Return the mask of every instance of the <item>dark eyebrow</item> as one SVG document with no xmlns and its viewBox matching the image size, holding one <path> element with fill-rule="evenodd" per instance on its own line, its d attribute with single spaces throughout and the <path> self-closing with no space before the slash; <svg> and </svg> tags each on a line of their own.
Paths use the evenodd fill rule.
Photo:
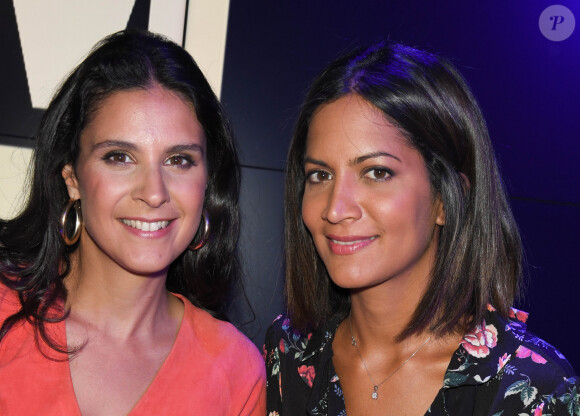
<svg viewBox="0 0 580 416">
<path fill-rule="evenodd" d="M 329 168 L 329 165 L 326 163 L 322 161 L 314 159 L 309 157 L 305 157 L 304 160 L 304 165 L 308 163 L 309 163 L 322 166 L 328 168 Z"/>
<path fill-rule="evenodd" d="M 186 144 L 188 145 L 182 144 L 184 145 L 175 145 L 168 149 L 168 153 L 177 153 L 181 152 L 188 151 L 198 152 L 204 155 L 205 151 L 204 147 L 198 144 Z"/>
<path fill-rule="evenodd" d="M 113 147 L 117 147 L 126 149 L 131 150 L 135 150 L 138 148 L 132 143 L 120 140 L 107 140 L 98 143 L 93 146 L 92 150 L 94 151 L 103 148 Z"/>
<path fill-rule="evenodd" d="M 93 151 L 103 148 L 116 147 L 120 148 L 134 151 L 139 148 L 133 143 L 121 140 L 106 140 L 98 143 L 93 146 Z M 187 151 L 201 152 L 202 156 L 205 152 L 203 146 L 193 143 L 195 144 L 188 144 L 176 145 L 171 147 L 167 149 L 167 153 L 177 153 Z"/>
<path fill-rule="evenodd" d="M 351 165 L 355 165 L 360 164 L 369 159 L 380 157 L 389 157 L 401 162 L 400 158 L 387 152 L 374 152 L 356 158 L 348 162 Z M 303 164 L 310 163 L 329 168 L 328 164 L 320 160 L 317 160 L 309 157 L 305 157 Z"/>
<path fill-rule="evenodd" d="M 380 152 L 375 152 L 371 153 L 355 158 L 356 159 L 350 161 L 350 165 L 355 165 L 360 164 L 369 159 L 380 157 L 389 157 L 401 162 L 401 159 L 400 159 L 396 156 L 387 152 L 382 152 L 378 151 Z"/>
</svg>

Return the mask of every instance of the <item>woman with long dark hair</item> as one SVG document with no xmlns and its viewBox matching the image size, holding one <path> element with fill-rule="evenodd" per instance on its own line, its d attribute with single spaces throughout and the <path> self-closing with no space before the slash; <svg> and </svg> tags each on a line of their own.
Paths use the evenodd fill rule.
<svg viewBox="0 0 580 416">
<path fill-rule="evenodd" d="M 240 280 L 236 248 L 239 231 L 239 167 L 232 132 L 221 105 L 191 56 L 175 43 L 149 32 L 123 31 L 103 39 L 63 83 L 46 112 L 37 133 L 29 195 L 26 206 L 16 218 L 0 222 L 0 414 L 86 415 L 197 414 L 263 415 L 265 405 L 263 362 L 255 346 L 230 324 L 224 321 L 229 301 Z"/>
<path fill-rule="evenodd" d="M 297 122 L 287 161 L 285 228 L 287 315 L 279 317 L 268 331 L 266 345 L 269 415 L 535 415 L 548 414 L 577 415 L 580 411 L 579 382 L 566 360 L 553 347 L 526 331 L 527 313 L 511 308 L 519 289 L 522 270 L 522 243 L 502 185 L 484 118 L 465 81 L 449 62 L 435 55 L 400 45 L 377 45 L 353 51 L 330 64 L 310 87 Z"/>
</svg>

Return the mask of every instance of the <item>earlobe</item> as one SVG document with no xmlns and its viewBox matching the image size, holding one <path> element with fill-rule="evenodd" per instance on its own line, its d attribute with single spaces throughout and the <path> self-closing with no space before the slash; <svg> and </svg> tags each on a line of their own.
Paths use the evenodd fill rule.
<svg viewBox="0 0 580 416">
<path fill-rule="evenodd" d="M 437 215 L 435 221 L 436 224 L 440 226 L 444 226 L 445 224 L 445 212 L 444 208 L 443 203 L 439 197 L 436 206 L 436 211 Z"/>
<path fill-rule="evenodd" d="M 80 199 L 80 193 L 78 187 L 78 181 L 75 174 L 74 169 L 71 163 L 67 163 L 63 168 L 61 173 L 67 187 L 68 193 L 70 199 L 76 200 Z"/>
</svg>

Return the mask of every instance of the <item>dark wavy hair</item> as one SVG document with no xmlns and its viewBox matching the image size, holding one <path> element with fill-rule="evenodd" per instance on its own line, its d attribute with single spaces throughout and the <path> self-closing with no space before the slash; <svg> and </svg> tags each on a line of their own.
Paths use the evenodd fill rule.
<svg viewBox="0 0 580 416">
<path fill-rule="evenodd" d="M 330 279 L 324 265 L 302 220 L 301 212 L 305 181 L 304 157 L 309 125 L 316 110 L 321 106 L 348 94 L 356 94 L 382 111 L 385 117 L 401 131 L 411 145 L 420 152 L 428 169 L 432 191 L 441 198 L 445 212 L 445 225 L 441 227 L 436 258 L 429 285 L 405 328 L 399 335 L 399 340 L 427 329 L 441 336 L 456 331 L 469 331 L 482 320 L 488 304 L 492 304 L 505 317 L 519 291 L 522 269 L 522 251 L 520 237 L 503 188 L 487 128 L 480 109 L 466 82 L 448 61 L 435 55 L 406 46 L 379 44 L 354 50 L 331 63 L 314 82 L 306 96 L 295 129 L 288 156 L 285 198 L 286 295 L 288 311 L 296 328 L 317 328 L 332 316 L 349 313 L 350 303 L 348 291 L 337 287 Z"/>
<path fill-rule="evenodd" d="M 150 88 L 156 84 L 176 93 L 192 104 L 205 133 L 207 148 L 208 180 L 204 203 L 211 225 L 211 237 L 202 248 L 194 252 L 187 250 L 170 265 L 166 286 L 168 290 L 182 294 L 194 304 L 223 319 L 232 290 L 240 283 L 237 243 L 239 232 L 239 202 L 240 170 L 231 127 L 222 107 L 207 81 L 191 56 L 182 48 L 164 37 L 144 31 L 128 30 L 110 35 L 98 43 L 86 58 L 67 78 L 57 92 L 44 115 L 36 135 L 29 196 L 25 207 L 16 218 L 0 222 L 0 281 L 18 294 L 22 309 L 2 322 L 0 341 L 17 322 L 26 320 L 36 327 L 37 340 L 42 339 L 58 352 L 66 352 L 66 346 L 56 345 L 47 333 L 47 323 L 65 319 L 66 311 L 54 316 L 50 309 L 67 300 L 67 293 L 63 280 L 70 270 L 70 254 L 77 248 L 66 246 L 59 234 L 59 218 L 69 198 L 61 172 L 66 163 L 76 164 L 81 133 L 102 102 L 115 92 Z"/>
</svg>

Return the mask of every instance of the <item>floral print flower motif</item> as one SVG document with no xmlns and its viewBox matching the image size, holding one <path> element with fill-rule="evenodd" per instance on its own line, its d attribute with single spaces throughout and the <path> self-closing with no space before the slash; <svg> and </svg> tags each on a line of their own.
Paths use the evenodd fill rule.
<svg viewBox="0 0 580 416">
<path fill-rule="evenodd" d="M 298 369 L 300 376 L 306 383 L 309 387 L 312 387 L 315 376 L 315 368 L 312 366 L 301 365 Z"/>
<path fill-rule="evenodd" d="M 526 358 L 531 357 L 532 361 L 539 364 L 544 364 L 548 361 L 540 355 L 532 351 L 526 347 L 522 345 L 520 345 L 516 351 L 516 357 L 521 358 Z"/>
<path fill-rule="evenodd" d="M 563 403 L 566 407 L 569 415 L 573 415 L 575 416 L 580 414 L 580 392 L 577 387 L 579 386 L 573 386 L 572 388 L 568 388 L 568 392 L 559 397 L 558 400 Z M 567 380 L 572 380 L 575 378 L 571 378 Z"/>
<path fill-rule="evenodd" d="M 527 378 L 518 380 L 511 384 L 507 389 L 504 394 L 504 398 L 513 395 L 520 398 L 522 403 L 526 407 L 530 406 L 534 401 L 538 394 L 538 390 L 535 386 L 531 385 L 531 381 L 528 376 L 523 375 Z"/>
<path fill-rule="evenodd" d="M 491 377 L 491 376 L 484 377 L 483 380 L 479 374 L 478 374 L 474 376 L 474 380 L 481 384 L 483 384 L 489 381 Z"/>
<path fill-rule="evenodd" d="M 542 403 L 534 409 L 533 416 L 542 416 L 543 413 L 544 403 Z"/>
<path fill-rule="evenodd" d="M 502 357 L 499 358 L 498 367 L 497 371 L 500 372 L 506 364 L 510 359 L 511 358 L 511 354 L 509 355 L 506 353 L 504 353 Z"/>
<path fill-rule="evenodd" d="M 334 394 L 338 396 L 339 397 L 343 397 L 343 392 L 341 388 L 336 384 L 333 385 L 334 389 Z"/>
<path fill-rule="evenodd" d="M 465 335 L 461 343 L 466 351 L 471 355 L 477 358 L 482 358 L 488 356 L 490 353 L 490 349 L 494 348 L 497 344 L 498 336 L 498 332 L 495 326 L 491 324 L 487 326 L 484 320 L 483 323 L 475 328 L 472 332 Z"/>
<path fill-rule="evenodd" d="M 580 386 L 577 377 L 571 373 L 558 374 L 558 380 L 549 381 L 553 375 L 551 363 L 558 369 L 557 360 L 565 358 L 544 341 L 526 332 L 526 315 L 515 310 L 511 312 L 512 317 L 507 322 L 499 316 L 492 306 L 488 306 L 488 312 L 485 320 L 461 341 L 461 346 L 455 352 L 445 376 L 443 389 L 450 389 L 457 386 L 478 384 L 477 388 L 493 379 L 498 381 L 497 401 L 490 412 L 495 416 L 542 416 L 555 415 L 580 416 Z M 277 324 L 268 341 L 269 348 L 267 364 L 269 369 L 268 392 L 272 404 L 268 408 L 269 416 L 279 416 L 278 412 L 290 414 L 301 414 L 305 413 L 280 410 L 300 408 L 303 404 L 299 399 L 282 401 L 280 365 L 280 359 L 286 360 L 286 368 L 298 371 L 299 377 L 286 377 L 293 383 L 284 386 L 286 395 L 288 391 L 302 391 L 305 384 L 313 388 L 315 377 L 328 377 L 315 382 L 321 383 L 321 389 L 317 389 L 316 406 L 312 411 L 312 415 L 327 415 L 330 407 L 336 411 L 331 416 L 346 416 L 342 391 L 336 373 L 328 373 L 328 364 L 320 361 L 319 350 L 327 354 L 334 332 L 330 326 L 320 333 L 297 333 L 283 316 Z M 440 402 L 436 400 L 426 414 L 438 414 Z M 315 339 L 316 345 L 310 345 L 306 359 L 305 349 Z M 453 389 L 460 395 L 462 389 Z M 564 383 L 560 385 L 562 375 Z"/>
<path fill-rule="evenodd" d="M 526 323 L 529 314 L 527 312 L 519 310 L 514 308 L 510 308 L 509 315 L 510 318 L 516 319 L 521 322 Z"/>
<path fill-rule="evenodd" d="M 289 329 L 290 324 L 290 320 L 287 318 L 285 318 L 282 325 L 282 329 L 286 331 L 288 329 Z"/>
</svg>

